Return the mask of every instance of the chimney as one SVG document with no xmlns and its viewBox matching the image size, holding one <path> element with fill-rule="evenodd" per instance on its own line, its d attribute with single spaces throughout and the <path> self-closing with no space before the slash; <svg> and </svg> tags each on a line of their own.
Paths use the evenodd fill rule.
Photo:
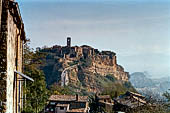
<svg viewBox="0 0 170 113">
<path fill-rule="evenodd" d="M 76 94 L 76 101 L 78 101 L 78 94 Z"/>
</svg>

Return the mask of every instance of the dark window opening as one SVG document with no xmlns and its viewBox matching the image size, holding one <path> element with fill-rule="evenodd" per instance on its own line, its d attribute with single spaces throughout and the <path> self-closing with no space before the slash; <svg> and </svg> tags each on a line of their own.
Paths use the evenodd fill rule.
<svg viewBox="0 0 170 113">
<path fill-rule="evenodd" d="M 64 110 L 64 107 L 60 107 L 60 110 Z"/>
</svg>

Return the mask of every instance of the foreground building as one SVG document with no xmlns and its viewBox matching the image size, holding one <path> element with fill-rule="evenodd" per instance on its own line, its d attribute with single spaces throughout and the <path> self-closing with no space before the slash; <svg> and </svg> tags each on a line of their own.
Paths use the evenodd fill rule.
<svg viewBox="0 0 170 113">
<path fill-rule="evenodd" d="M 105 112 L 109 112 L 109 113 L 113 111 L 114 102 L 113 101 L 110 96 L 111 95 L 98 95 L 97 94 L 96 99 L 98 103 L 99 111 L 102 111 L 102 107 L 103 108 L 107 111 Z"/>
<path fill-rule="evenodd" d="M 151 104 L 147 102 L 144 96 L 141 95 L 137 93 L 127 91 L 127 92 L 116 99 L 114 99 L 114 104 L 115 102 L 114 109 L 115 111 L 119 111 L 128 112 L 128 113 L 132 111 L 134 111 L 145 106 L 145 105 L 149 105 Z"/>
<path fill-rule="evenodd" d="M 76 96 L 70 95 L 52 95 L 49 99 L 49 103 L 46 107 L 45 109 L 45 113 L 88 113 L 89 109 L 88 98 L 87 96 L 82 96 L 74 95 Z"/>
<path fill-rule="evenodd" d="M 22 81 L 26 79 L 33 81 L 34 80 L 28 77 L 23 74 L 22 75 L 23 67 L 23 48 L 25 41 L 26 43 L 26 38 L 24 29 L 24 25 L 21 16 L 19 9 L 18 4 L 12 0 L 0 0 L 0 112 L 13 113 L 20 113 L 22 108 L 23 108 L 23 100 Z"/>
</svg>

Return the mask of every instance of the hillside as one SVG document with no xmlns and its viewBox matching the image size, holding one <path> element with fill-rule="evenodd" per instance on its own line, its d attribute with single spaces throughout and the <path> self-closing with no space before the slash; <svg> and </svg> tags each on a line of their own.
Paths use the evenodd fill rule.
<svg viewBox="0 0 170 113">
<path fill-rule="evenodd" d="M 62 86 L 69 87 L 73 92 L 77 92 L 82 94 L 93 93 L 97 93 L 95 92 L 101 93 L 106 91 L 104 90 L 110 87 L 113 86 L 116 88 L 111 87 L 116 90 L 118 88 L 115 86 L 122 87 L 120 90 L 124 91 L 130 89 L 134 89 L 128 81 L 129 79 L 129 73 L 124 71 L 123 67 L 117 64 L 116 53 L 109 51 L 97 51 L 99 50 L 86 45 L 80 46 L 73 46 L 71 47 L 67 42 L 67 46 L 62 46 L 56 45 L 52 47 L 48 48 L 40 48 L 36 51 L 47 54 L 45 59 L 43 59 L 45 65 L 41 65 L 41 69 L 45 72 L 46 79 L 48 86 L 52 85 L 52 84 L 56 83 Z"/>
</svg>

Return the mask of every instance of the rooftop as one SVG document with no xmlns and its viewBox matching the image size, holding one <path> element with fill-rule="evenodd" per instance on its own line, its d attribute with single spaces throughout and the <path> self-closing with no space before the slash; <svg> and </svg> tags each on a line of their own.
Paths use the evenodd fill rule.
<svg viewBox="0 0 170 113">
<path fill-rule="evenodd" d="M 48 99 L 51 101 L 77 101 L 76 98 L 76 96 L 72 95 L 53 95 Z M 78 96 L 78 101 L 83 102 L 87 102 L 88 100 L 88 96 Z"/>
<path fill-rule="evenodd" d="M 111 98 L 110 95 L 100 95 L 96 97 L 99 99 L 110 99 Z"/>
<path fill-rule="evenodd" d="M 143 105 L 147 104 L 147 103 L 142 95 L 138 94 L 139 93 L 130 92 L 126 92 L 125 94 L 120 97 L 118 98 L 120 99 L 116 99 L 117 102 L 123 105 L 125 105 L 131 108 L 135 108 L 139 106 L 143 106 Z"/>
<path fill-rule="evenodd" d="M 20 32 L 21 38 L 22 40 L 26 41 L 26 37 L 24 28 L 24 24 L 22 19 L 19 7 L 17 2 L 10 1 L 9 4 L 9 11 L 13 17 L 13 19 L 18 29 L 21 30 L 21 34 Z"/>
</svg>

